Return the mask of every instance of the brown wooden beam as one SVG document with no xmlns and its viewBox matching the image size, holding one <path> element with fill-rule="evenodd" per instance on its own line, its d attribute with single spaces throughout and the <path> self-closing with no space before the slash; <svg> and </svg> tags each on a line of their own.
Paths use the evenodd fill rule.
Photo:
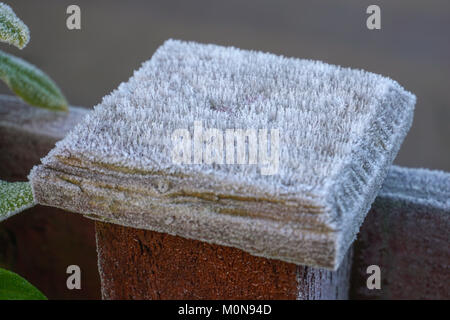
<svg viewBox="0 0 450 320">
<path fill-rule="evenodd" d="M 102 286 L 102 295 L 104 299 L 347 299 L 351 258 L 347 257 L 337 272 L 294 265 L 290 263 L 253 256 L 239 249 L 217 245 L 146 230 L 130 228 L 96 221 L 98 259 Z"/>
</svg>

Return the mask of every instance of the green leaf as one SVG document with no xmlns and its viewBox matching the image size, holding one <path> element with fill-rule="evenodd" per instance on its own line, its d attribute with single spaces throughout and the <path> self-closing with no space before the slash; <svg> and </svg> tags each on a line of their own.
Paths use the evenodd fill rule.
<svg viewBox="0 0 450 320">
<path fill-rule="evenodd" d="M 17 274 L 7 270 L 0 268 L 0 300 L 47 300 L 47 298 L 36 288 L 32 285 L 26 280 Z"/>
<path fill-rule="evenodd" d="M 28 28 L 15 14 L 11 7 L 3 3 L 0 3 L 0 41 L 10 44 L 14 45 L 20 49 L 22 49 L 26 46 L 29 41 L 30 37 L 30 33 Z"/>
<path fill-rule="evenodd" d="M 11 55 L 4 52 L 0 51 L 0 79 L 4 81 L 13 92 L 23 99 L 23 100 L 31 105 L 40 107 L 56 111 L 68 111 L 68 103 L 57 85 L 43 72 L 31 64 L 17 57 Z"/>
<path fill-rule="evenodd" d="M 11 216 L 24 210 L 30 207 L 34 206 L 35 203 L 30 183 L 28 182 L 17 182 L 11 183 L 0 180 L 0 221 L 4 220 Z"/>
</svg>

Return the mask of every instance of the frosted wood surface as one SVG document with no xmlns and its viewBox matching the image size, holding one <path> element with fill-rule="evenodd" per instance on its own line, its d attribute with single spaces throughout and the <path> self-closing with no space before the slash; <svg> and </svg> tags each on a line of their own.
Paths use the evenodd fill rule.
<svg viewBox="0 0 450 320">
<path fill-rule="evenodd" d="M 316 61 L 282 57 L 271 54 L 181 41 L 169 40 L 125 83 L 109 95 L 56 147 L 30 175 L 35 195 L 39 202 L 88 215 L 93 218 L 132 227 L 168 233 L 212 243 L 237 247 L 252 254 L 299 264 L 336 269 L 350 246 L 411 124 L 415 97 L 391 79 L 360 70 L 339 67 Z M 261 165 L 228 165 L 217 161 L 214 165 L 177 163 L 172 159 L 172 135 L 176 129 L 186 129 L 192 136 L 196 120 L 206 128 L 229 129 L 280 129 L 279 166 L 274 175 L 263 174 Z"/>
</svg>

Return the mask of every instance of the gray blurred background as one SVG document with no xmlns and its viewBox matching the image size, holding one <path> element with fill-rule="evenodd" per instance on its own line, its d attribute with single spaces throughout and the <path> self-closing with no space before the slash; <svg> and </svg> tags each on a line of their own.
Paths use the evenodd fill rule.
<svg viewBox="0 0 450 320">
<path fill-rule="evenodd" d="M 450 1 L 405 0 L 401 1 L 338 1 L 334 0 L 324 1 L 234 0 L 210 1 L 137 1 L 88 0 L 81 1 L 51 0 L 5 0 L 31 29 L 31 41 L 23 51 L 2 44 L 1 49 L 22 57 L 42 69 L 58 83 L 72 105 L 91 107 L 100 102 L 101 98 L 129 78 L 142 62 L 150 58 L 157 47 L 169 38 L 236 46 L 241 48 L 267 51 L 288 56 L 321 60 L 334 64 L 362 69 L 389 76 L 417 95 L 417 104 L 413 126 L 396 160 L 397 164 L 413 167 L 423 167 L 450 171 Z M 371 31 L 366 28 L 366 9 L 371 3 L 381 6 L 381 30 Z M 70 31 L 66 27 L 66 7 L 74 3 L 81 7 L 81 30 Z M 9 93 L 8 88 L 1 82 L 0 93 Z"/>
</svg>

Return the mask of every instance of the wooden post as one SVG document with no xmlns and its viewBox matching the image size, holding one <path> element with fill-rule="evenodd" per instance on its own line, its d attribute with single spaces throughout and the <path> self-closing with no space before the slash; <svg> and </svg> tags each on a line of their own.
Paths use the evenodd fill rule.
<svg viewBox="0 0 450 320">
<path fill-rule="evenodd" d="M 412 122 L 415 96 L 390 79 L 348 69 L 343 73 L 341 67 L 296 59 L 287 60 L 270 54 L 168 39 L 130 80 L 105 98 L 83 122 L 71 131 L 29 175 L 34 197 L 38 203 L 66 209 L 98 220 L 98 245 L 104 298 L 310 298 L 317 297 L 346 298 L 348 279 L 347 264 L 342 276 L 295 266 L 302 265 L 338 270 L 346 256 L 367 213 Z M 280 81 L 267 78 L 267 65 Z M 270 160 L 266 134 L 270 132 Z M 136 229 L 108 226 L 103 223 L 115 224 Z M 315 102 L 312 109 L 305 101 Z"/>
<path fill-rule="evenodd" d="M 131 228 L 108 223 L 96 222 L 98 258 L 102 287 L 102 295 L 104 299 L 348 299 L 349 278 L 351 263 L 351 250 L 337 272 L 295 265 L 290 263 L 253 256 L 239 249 L 212 244 L 151 231 Z"/>
<path fill-rule="evenodd" d="M 344 262 L 338 272 L 316 269 L 253 256 L 238 249 L 216 245 L 155 232 L 124 227 L 112 224 L 97 222 L 98 257 L 102 278 L 104 298 L 175 298 L 224 297 L 290 299 L 345 299 L 348 295 L 348 280 L 351 261 L 349 256 Z M 50 298 L 61 299 L 72 298 L 87 299 L 100 297 L 100 292 L 92 221 L 62 210 L 38 205 L 24 213 L 15 216 L 0 224 L 0 264 L 19 273 L 36 285 Z M 58 114 L 27 106 L 18 99 L 10 96 L 0 96 L 0 166 L 3 179 L 12 181 L 25 180 L 29 171 L 86 113 L 86 109 L 70 107 L 70 114 Z M 82 291 L 68 291 L 65 285 L 65 267 L 71 264 L 78 264 L 83 272 Z M 164 246 L 164 251 L 159 251 L 159 261 L 149 254 L 149 248 Z M 130 266 L 122 270 L 109 262 L 121 260 L 121 266 Z M 135 264 L 128 264 L 127 258 L 137 259 Z M 169 289 L 174 285 L 178 286 L 176 292 Z M 141 274 L 154 276 L 140 279 Z M 168 262 L 170 256 L 179 259 Z M 183 271 L 184 278 L 179 276 L 179 271 Z M 216 262 L 221 268 L 216 271 Z M 134 282 L 140 285 L 130 286 Z"/>
<path fill-rule="evenodd" d="M 348 297 L 349 271 L 353 261 L 350 297 L 356 299 L 450 299 L 450 292 L 448 288 L 450 209 L 450 174 L 426 170 L 408 169 L 393 166 L 362 227 L 354 246 L 354 259 L 350 250 L 338 271 L 334 272 L 254 256 L 235 248 L 216 245 L 151 231 L 96 221 L 98 258 L 103 298 L 108 299 L 183 299 L 241 299 L 344 299 Z M 100 292 L 94 238 L 94 222 L 75 214 L 39 205 L 0 224 L 0 265 L 18 272 L 40 288 L 50 298 L 100 298 Z M 25 180 L 30 169 L 88 112 L 84 109 L 72 107 L 69 114 L 58 114 L 26 106 L 17 98 L 0 95 L 0 178 L 7 180 Z M 76 264 L 82 268 L 82 291 L 68 291 L 65 285 L 65 266 Z M 368 265 L 381 266 L 381 290 L 369 290 L 366 285 Z"/>
<path fill-rule="evenodd" d="M 340 268 L 335 272 L 252 256 L 238 249 L 183 238 L 141 229 L 136 229 L 103 222 L 96 222 L 97 246 L 103 299 L 116 299 L 221 298 L 288 299 L 347 299 L 352 252 L 348 253 Z M 354 247 L 350 297 L 356 299 L 419 299 L 450 299 L 448 286 L 450 210 L 450 174 L 424 170 L 406 169 L 393 166 L 362 228 Z M 0 265 L 18 272 L 40 288 L 50 298 L 100 298 L 100 292 L 94 238 L 94 223 L 87 219 L 59 209 L 38 206 L 0 223 Z M 25 180 L 29 170 L 87 113 L 83 108 L 71 108 L 70 114 L 58 114 L 26 106 L 17 98 L 0 95 L 0 176 L 6 180 Z M 76 263 L 82 270 L 82 291 L 68 291 L 65 285 L 65 266 Z M 381 267 L 381 290 L 367 290 L 367 267 L 374 264 Z"/>
</svg>

